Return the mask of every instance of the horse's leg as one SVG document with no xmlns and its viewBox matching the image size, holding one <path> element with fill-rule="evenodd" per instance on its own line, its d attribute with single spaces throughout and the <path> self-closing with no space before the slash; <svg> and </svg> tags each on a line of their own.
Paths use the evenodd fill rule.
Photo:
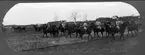
<svg viewBox="0 0 145 55">
<path fill-rule="evenodd" d="M 134 29 L 134 34 L 136 37 L 137 33 L 137 29 Z"/>
<path fill-rule="evenodd" d="M 56 37 L 56 33 L 54 31 L 53 35 L 54 39 Z"/>
<path fill-rule="evenodd" d="M 111 38 L 108 36 L 110 36 L 110 32 L 107 32 L 107 38 Z"/>
<path fill-rule="evenodd" d="M 26 32 L 27 32 L 26 28 L 25 31 Z"/>
<path fill-rule="evenodd" d="M 88 35 L 88 41 L 89 39 L 89 33 Z"/>
<path fill-rule="evenodd" d="M 47 37 L 53 38 L 52 37 L 52 33 L 48 32 L 50 33 L 47 33 Z"/>
<path fill-rule="evenodd" d="M 105 33 L 105 38 L 109 38 L 106 36 L 108 36 L 108 32 L 106 30 Z"/>
<path fill-rule="evenodd" d="M 59 31 L 57 31 L 57 36 L 59 36 Z"/>
<path fill-rule="evenodd" d="M 44 37 L 46 38 L 48 36 L 46 32 Z"/>
<path fill-rule="evenodd" d="M 59 31 L 59 35 L 61 36 L 61 31 Z"/>
<path fill-rule="evenodd" d="M 69 32 L 65 31 L 65 35 L 69 34 L 67 33 Z"/>
<path fill-rule="evenodd" d="M 66 36 L 66 38 L 69 37 L 70 33 L 68 32 Z"/>
<path fill-rule="evenodd" d="M 101 39 L 102 37 L 102 31 L 100 31 L 101 36 L 100 34 L 99 36 Z"/>
<path fill-rule="evenodd" d="M 112 33 L 112 36 L 113 40 L 116 40 L 114 34 L 116 33 Z"/>
<path fill-rule="evenodd" d="M 54 31 L 53 35 L 54 39 L 56 37 L 56 33 Z"/>
<path fill-rule="evenodd" d="M 60 30 L 60 35 L 63 36 L 63 32 L 61 31 Z"/>
<path fill-rule="evenodd" d="M 64 37 L 66 35 L 66 31 L 64 31 Z"/>
<path fill-rule="evenodd" d="M 106 36 L 108 36 L 108 32 L 106 30 L 105 34 L 106 32 Z"/>
<path fill-rule="evenodd" d="M 88 35 L 88 39 L 90 35 L 92 40 L 93 38 L 91 34 L 90 32 Z"/>
<path fill-rule="evenodd" d="M 52 35 L 52 38 L 54 38 L 54 33 L 50 34 Z"/>
<path fill-rule="evenodd" d="M 36 28 L 35 31 L 38 32 L 38 28 Z"/>
<path fill-rule="evenodd" d="M 135 34 L 133 35 L 137 36 L 138 32 L 136 28 L 134 31 Z"/>
<path fill-rule="evenodd" d="M 40 32 L 40 27 L 39 30 Z"/>
<path fill-rule="evenodd" d="M 44 37 L 44 33 L 42 33 L 42 37 Z"/>
<path fill-rule="evenodd" d="M 95 34 L 93 34 L 95 38 L 96 34 L 95 31 L 92 32 Z"/>
<path fill-rule="evenodd" d="M 131 31 L 131 35 L 134 36 L 133 31 Z"/>
<path fill-rule="evenodd" d="M 103 39 L 103 31 L 101 31 L 101 36 Z"/>
<path fill-rule="evenodd" d="M 60 32 L 61 36 L 63 36 L 63 32 L 62 31 Z"/>
<path fill-rule="evenodd" d="M 61 34 L 63 37 L 64 33 L 64 29 Z"/>
<path fill-rule="evenodd" d="M 46 37 L 48 38 L 48 37 L 52 38 L 52 33 L 48 32 L 50 33 L 46 33 Z"/>
<path fill-rule="evenodd" d="M 60 35 L 60 31 L 58 31 L 58 35 Z"/>
<path fill-rule="evenodd" d="M 53 37 L 51 32 L 50 31 L 49 36 L 52 38 Z"/>
<path fill-rule="evenodd" d="M 70 35 L 70 38 L 72 38 L 72 32 Z"/>
<path fill-rule="evenodd" d="M 59 36 L 59 30 L 57 33 L 57 36 Z"/>
<path fill-rule="evenodd" d="M 98 38 L 100 38 L 99 33 L 98 31 L 97 34 Z"/>
<path fill-rule="evenodd" d="M 63 36 L 63 31 L 61 31 L 61 36 Z"/>
<path fill-rule="evenodd" d="M 67 34 L 64 36 L 68 36 L 68 32 L 66 31 L 65 33 Z"/>
<path fill-rule="evenodd" d="M 108 36 L 108 32 L 106 30 L 105 34 L 106 32 L 106 36 Z"/>
<path fill-rule="evenodd" d="M 55 34 L 55 36 L 58 37 L 58 33 L 56 29 Z"/>
<path fill-rule="evenodd" d="M 80 37 L 82 41 L 83 35 L 84 34 L 80 34 Z"/>
<path fill-rule="evenodd" d="M 66 35 L 66 31 L 64 31 L 64 37 Z"/>
<path fill-rule="evenodd" d="M 137 31 L 136 36 L 138 36 L 138 29 L 137 28 L 136 33 Z"/>
<path fill-rule="evenodd" d="M 106 38 L 109 38 L 109 33 L 110 32 L 106 31 Z"/>
<path fill-rule="evenodd" d="M 69 35 L 68 33 L 66 36 L 66 39 Z"/>
<path fill-rule="evenodd" d="M 76 33 L 76 39 L 78 37 L 78 33 Z"/>
<path fill-rule="evenodd" d="M 120 36 L 120 40 L 123 39 L 124 40 L 125 39 L 124 34 L 123 32 L 119 34 L 122 34 Z"/>
<path fill-rule="evenodd" d="M 130 31 L 128 30 L 127 37 L 130 33 Z"/>
<path fill-rule="evenodd" d="M 48 36 L 46 32 L 44 38 L 46 38 Z"/>
<path fill-rule="evenodd" d="M 64 35 L 65 37 L 67 34 L 65 30 Z"/>
<path fill-rule="evenodd" d="M 120 41 L 123 37 L 122 33 L 121 32 L 120 39 Z"/>
<path fill-rule="evenodd" d="M 37 28 L 37 33 L 39 30 L 39 28 Z"/>
<path fill-rule="evenodd" d="M 72 34 L 70 31 L 70 39 Z"/>
<path fill-rule="evenodd" d="M 53 33 L 49 34 L 51 35 L 51 38 L 53 38 Z"/>
<path fill-rule="evenodd" d="M 132 33 L 134 37 L 136 33 L 134 29 L 132 32 Z"/>
</svg>

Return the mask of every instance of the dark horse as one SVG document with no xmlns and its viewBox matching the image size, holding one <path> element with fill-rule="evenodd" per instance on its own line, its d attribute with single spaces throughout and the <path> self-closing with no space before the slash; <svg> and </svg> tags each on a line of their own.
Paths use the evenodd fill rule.
<svg viewBox="0 0 145 55">
<path fill-rule="evenodd" d="M 33 25 L 34 28 L 36 32 L 39 32 L 41 30 L 41 26 L 35 25 Z"/>
<path fill-rule="evenodd" d="M 119 26 L 115 25 L 110 25 L 107 29 L 109 34 L 111 34 L 111 37 L 115 40 L 116 39 L 114 35 L 117 33 L 120 33 L 120 39 L 122 39 L 123 38 L 124 40 L 124 33 L 127 26 L 127 24 L 125 23 L 122 24 L 118 25 Z"/>
<path fill-rule="evenodd" d="M 105 26 L 103 25 L 95 25 L 94 23 L 90 23 L 92 24 L 90 25 L 94 33 L 94 36 L 96 36 L 96 33 L 99 38 L 100 36 L 98 35 L 100 31 L 102 36 L 103 36 L 103 32 L 105 31 Z"/>
<path fill-rule="evenodd" d="M 45 36 L 46 35 L 47 37 L 47 33 L 51 33 L 49 34 L 53 36 L 51 37 L 56 37 L 56 36 L 59 32 L 56 26 L 57 25 L 53 25 L 47 26 L 45 23 L 43 26 L 43 36 Z"/>
<path fill-rule="evenodd" d="M 13 26 L 12 27 L 16 33 L 16 30 L 20 32 L 21 31 L 25 31 L 26 33 L 26 27 L 16 26 L 17 27 Z"/>
<path fill-rule="evenodd" d="M 67 23 L 66 26 L 66 30 L 67 34 L 66 38 L 70 35 L 71 38 L 71 34 L 75 33 L 75 31 L 76 25 L 73 23 Z"/>
<path fill-rule="evenodd" d="M 129 23 L 131 24 L 127 23 L 128 25 L 127 24 L 128 34 L 130 31 L 133 37 L 134 35 L 133 34 L 133 30 L 137 36 L 138 34 L 139 25 L 134 23 Z"/>
<path fill-rule="evenodd" d="M 94 32 L 95 36 L 97 32 L 97 36 L 100 37 L 100 36 L 98 35 L 100 31 L 102 36 L 103 36 L 103 32 L 105 31 L 104 27 L 100 25 L 101 26 L 98 25 L 94 26 L 93 31 L 94 29 Z"/>
<path fill-rule="evenodd" d="M 93 38 L 91 34 L 92 30 L 91 26 L 84 26 L 86 27 L 82 26 L 78 26 L 80 27 L 76 28 L 76 35 L 77 33 L 76 38 L 79 34 L 79 36 L 82 40 L 84 34 L 88 34 L 88 39 L 89 41 L 89 36 L 90 36 L 92 40 Z"/>
<path fill-rule="evenodd" d="M 66 32 L 66 26 L 62 24 L 59 24 L 58 28 L 61 34 L 65 34 Z"/>
</svg>

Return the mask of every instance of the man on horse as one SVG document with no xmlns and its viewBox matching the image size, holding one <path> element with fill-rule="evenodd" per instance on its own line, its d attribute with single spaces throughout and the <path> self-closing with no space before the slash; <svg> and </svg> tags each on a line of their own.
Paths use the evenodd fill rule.
<svg viewBox="0 0 145 55">
<path fill-rule="evenodd" d="M 87 29 L 88 25 L 87 23 L 84 23 L 83 26 L 85 30 Z"/>
<path fill-rule="evenodd" d="M 101 22 L 97 21 L 96 21 L 95 25 L 96 23 L 97 28 L 101 29 Z"/>
<path fill-rule="evenodd" d="M 65 27 L 66 22 L 64 22 L 61 24 L 64 29 Z"/>
<path fill-rule="evenodd" d="M 120 29 L 119 25 L 123 24 L 123 21 L 122 21 L 118 19 L 117 19 L 116 23 L 116 27 L 119 29 Z"/>
</svg>

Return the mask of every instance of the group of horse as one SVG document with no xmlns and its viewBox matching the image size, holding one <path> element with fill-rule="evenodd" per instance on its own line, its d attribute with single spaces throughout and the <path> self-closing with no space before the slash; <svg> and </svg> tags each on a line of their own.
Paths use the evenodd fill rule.
<svg viewBox="0 0 145 55">
<path fill-rule="evenodd" d="M 137 35 L 138 35 L 139 23 L 138 25 L 135 21 L 139 18 L 132 19 L 134 18 L 127 19 L 127 17 L 125 21 L 125 18 L 114 19 L 110 18 L 106 18 L 106 20 L 104 17 L 102 21 L 101 19 L 103 18 L 100 19 L 98 19 L 90 21 L 84 21 L 68 22 L 65 21 L 61 22 L 63 21 L 57 22 L 49 22 L 45 24 L 37 25 L 33 25 L 33 29 L 34 28 L 36 32 L 41 32 L 43 33 L 43 37 L 48 37 L 47 33 L 48 34 L 49 33 L 52 37 L 56 38 L 54 37 L 58 37 L 59 34 L 65 35 L 67 39 L 68 36 L 72 37 L 72 34 L 75 33 L 76 33 L 76 37 L 78 37 L 82 39 L 84 34 L 88 34 L 88 39 L 91 39 L 89 38 L 93 39 L 93 36 L 98 36 L 98 38 L 107 38 L 116 39 L 115 36 L 115 34 L 120 34 L 120 39 L 124 39 L 124 33 L 127 28 L 128 33 L 131 32 L 133 36 L 133 32 Z M 24 27 L 11 27 L 14 29 L 24 30 L 27 29 L 23 26 Z M 104 34 L 105 31 L 106 36 L 103 36 Z M 101 37 L 99 34 L 97 33 L 101 33 Z M 91 34 L 94 33 L 94 35 Z"/>
</svg>

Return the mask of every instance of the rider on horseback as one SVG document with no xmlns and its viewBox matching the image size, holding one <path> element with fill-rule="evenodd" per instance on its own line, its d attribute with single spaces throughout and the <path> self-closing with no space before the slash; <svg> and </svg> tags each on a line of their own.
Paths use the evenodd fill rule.
<svg viewBox="0 0 145 55">
<path fill-rule="evenodd" d="M 86 31 L 88 24 L 86 23 L 84 23 L 83 26 Z"/>
<path fill-rule="evenodd" d="M 95 25 L 96 23 L 97 28 L 101 29 L 101 22 L 97 21 L 96 21 Z"/>
</svg>

